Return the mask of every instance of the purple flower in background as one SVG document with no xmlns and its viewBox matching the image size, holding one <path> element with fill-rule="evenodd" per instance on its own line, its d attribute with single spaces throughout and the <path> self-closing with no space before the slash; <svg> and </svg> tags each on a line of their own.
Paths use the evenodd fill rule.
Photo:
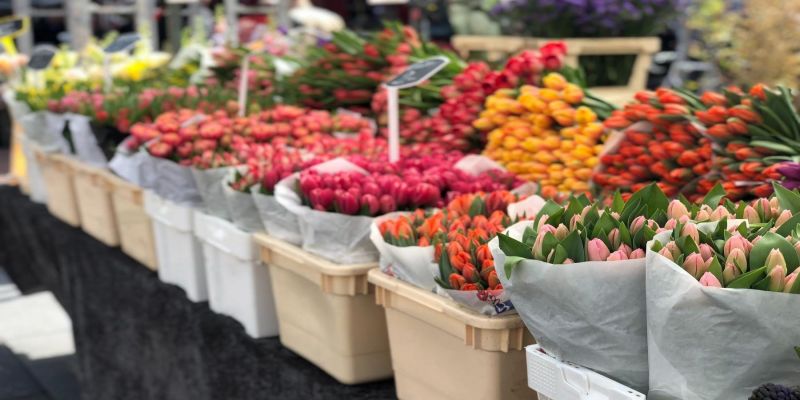
<svg viewBox="0 0 800 400">
<path fill-rule="evenodd" d="M 500 0 L 491 11 L 495 15 L 505 18 L 505 24 L 510 34 L 554 37 L 640 36 L 660 33 L 670 18 L 682 10 L 689 0 L 514 0 Z"/>
<path fill-rule="evenodd" d="M 784 180 L 780 183 L 786 188 L 791 190 L 795 189 L 800 188 L 800 163 L 786 162 L 776 169 L 782 176 L 783 174 Z"/>
</svg>

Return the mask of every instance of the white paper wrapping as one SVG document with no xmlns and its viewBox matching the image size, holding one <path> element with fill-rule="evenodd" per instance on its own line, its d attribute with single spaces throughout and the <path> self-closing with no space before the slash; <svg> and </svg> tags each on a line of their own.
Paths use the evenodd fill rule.
<svg viewBox="0 0 800 400">
<path fill-rule="evenodd" d="M 37 144 L 42 151 L 48 153 L 55 152 L 69 154 L 71 153 L 69 144 L 62 134 L 66 123 L 66 119 L 64 115 L 51 113 L 46 111 L 40 111 L 27 114 L 19 120 L 25 134 L 30 140 Z"/>
<path fill-rule="evenodd" d="M 145 151 L 140 149 L 135 151 L 128 150 L 127 143 L 135 138 L 128 136 L 117 148 L 112 158 L 109 162 L 108 167 L 116 174 L 125 180 L 138 186 L 147 187 L 142 184 L 141 171 L 144 167 L 141 165 L 149 162 L 149 156 Z"/>
<path fill-rule="evenodd" d="M 190 167 L 180 165 L 170 160 L 154 157 L 145 153 L 145 159 L 140 165 L 139 175 L 141 187 L 152 190 L 161 197 L 172 202 L 193 207 L 201 205 L 202 200 L 196 186 Z"/>
<path fill-rule="evenodd" d="M 239 228 L 248 232 L 261 232 L 265 230 L 260 218 L 258 210 L 256 207 L 253 196 L 249 193 L 240 192 L 233 189 L 228 184 L 233 181 L 237 170 L 242 171 L 246 168 L 244 166 L 239 168 L 230 168 L 227 175 L 221 184 L 228 212 L 234 224 Z"/>
<path fill-rule="evenodd" d="M 26 172 L 28 176 L 28 182 L 30 189 L 30 197 L 32 201 L 39 203 L 46 203 L 47 199 L 47 191 L 40 165 L 35 157 L 35 150 L 39 147 L 27 137 L 23 134 L 21 137 L 21 145 L 23 153 L 26 159 Z"/>
<path fill-rule="evenodd" d="M 75 156 L 80 160 L 91 165 L 102 168 L 107 166 L 108 161 L 98 143 L 91 126 L 89 117 L 82 115 L 70 113 L 65 115 L 75 151 Z"/>
<path fill-rule="evenodd" d="M 11 117 L 16 121 L 20 121 L 23 117 L 31 112 L 30 107 L 26 103 L 16 100 L 16 94 L 13 90 L 7 89 L 2 93 L 3 100 L 8 107 Z"/>
<path fill-rule="evenodd" d="M 510 281 L 504 274 L 505 255 L 499 248 L 498 239 L 493 239 L 490 244 L 499 278 L 517 311 L 540 345 L 553 356 L 594 370 L 641 392 L 647 392 L 648 374 L 645 296 L 645 259 L 608 262 L 586 262 L 567 265 L 555 265 L 533 260 L 524 260 L 514 269 Z M 533 221 L 524 221 L 512 226 L 506 233 L 519 240 L 526 227 L 532 225 Z"/>
<path fill-rule="evenodd" d="M 690 399 L 694 400 L 747 399 L 754 388 L 768 382 L 796 386 L 800 381 L 800 359 L 793 348 L 800 345 L 800 295 L 745 289 L 729 289 L 704 287 L 680 267 L 659 254 L 647 250 L 646 284 L 647 324 L 650 379 L 649 399 Z"/>
<path fill-rule="evenodd" d="M 485 156 L 479 155 L 472 154 L 462 157 L 453 167 L 459 169 L 474 175 L 478 175 L 485 172 L 493 170 L 500 170 L 505 171 L 502 165 L 491 159 Z"/>
<path fill-rule="evenodd" d="M 314 210 L 302 204 L 301 199 L 295 189 L 298 185 L 299 173 L 296 173 L 279 182 L 275 189 L 275 196 L 280 204 L 297 216 L 301 227 L 303 249 L 340 264 L 357 264 L 374 262 L 378 261 L 378 251 L 369 239 L 371 225 L 373 218 L 365 216 L 355 216 Z M 318 165 L 312 168 L 322 172 L 332 173 L 342 171 L 358 171 L 365 173 L 362 169 L 343 159 L 338 158 Z"/>
<path fill-rule="evenodd" d="M 233 168 L 231 167 L 226 167 L 207 169 L 200 169 L 192 167 L 191 172 L 199 194 L 202 199 L 202 206 L 205 212 L 213 216 L 226 220 L 231 221 L 232 219 L 228 209 L 226 197 L 222 190 L 224 186 L 223 182 Z"/>
<path fill-rule="evenodd" d="M 269 235 L 295 245 L 302 245 L 302 237 L 301 229 L 298 217 L 278 202 L 275 196 L 263 194 L 259 192 L 261 186 L 257 185 L 251 188 L 251 194 L 255 205 L 264 228 Z"/>
<path fill-rule="evenodd" d="M 386 242 L 380 233 L 379 226 L 384 221 L 397 218 L 402 215 L 408 215 L 410 212 L 395 212 L 375 218 L 370 228 L 370 239 L 380 254 L 380 265 L 383 271 L 389 271 L 399 279 L 410 283 L 418 287 L 431 291 L 437 286 L 431 273 L 431 267 L 434 257 L 434 246 L 410 246 L 404 247 L 396 246 Z"/>
</svg>

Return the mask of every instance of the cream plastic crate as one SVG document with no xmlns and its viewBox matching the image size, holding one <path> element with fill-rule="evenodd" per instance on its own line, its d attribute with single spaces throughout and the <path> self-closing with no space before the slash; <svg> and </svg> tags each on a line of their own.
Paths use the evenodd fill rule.
<svg viewBox="0 0 800 400">
<path fill-rule="evenodd" d="M 249 335 L 256 338 L 278 336 L 278 324 L 272 292 L 269 270 L 261 264 L 251 234 L 238 228 L 229 221 L 197 211 L 195 211 L 195 233 L 202 243 L 208 290 L 209 306 L 215 312 L 231 316 L 242 324 Z"/>
<path fill-rule="evenodd" d="M 77 161 L 73 161 L 75 191 L 81 222 L 82 230 L 108 246 L 118 246 L 120 242 L 115 215 L 113 207 L 112 196 L 113 187 L 109 180 L 110 172 L 106 170 Z"/>
<path fill-rule="evenodd" d="M 260 233 L 254 236 L 260 248 L 260 259 L 269 266 L 278 317 L 281 343 L 322 369 L 340 382 L 346 384 L 362 383 L 392 377 L 392 371 L 384 311 L 374 303 L 374 287 L 367 282 L 367 273 L 376 264 L 348 265 L 339 265 L 304 251 L 295 246 Z"/>
<path fill-rule="evenodd" d="M 376 269 L 369 272 L 369 281 L 376 286 L 376 302 L 385 307 L 398 399 L 451 399 L 455 400 L 514 399 L 533 399 L 537 394 L 527 387 L 524 346 L 535 342 L 518 315 L 500 316 L 487 316 L 473 312 L 448 299 L 399 280 Z"/>
<path fill-rule="evenodd" d="M 174 284 L 184 289 L 189 299 L 196 302 L 208 300 L 207 283 L 201 246 L 193 231 L 194 210 L 190 207 L 179 205 L 161 198 L 150 191 L 145 191 L 145 209 L 152 221 L 156 245 L 156 251 L 158 262 L 158 276 L 164 282 Z"/>
<path fill-rule="evenodd" d="M 526 348 L 527 362 L 528 386 L 538 392 L 540 400 L 645 400 L 645 395 L 595 372 L 574 364 L 561 361 L 543 351 L 539 345 L 531 345 Z"/>
<path fill-rule="evenodd" d="M 65 155 L 39 152 L 35 152 L 35 156 L 40 166 L 47 193 L 47 207 L 50 213 L 57 218 L 70 225 L 76 227 L 80 226 L 80 215 L 76 198 L 74 184 L 74 178 L 73 163 L 75 162 Z"/>
<path fill-rule="evenodd" d="M 112 175 L 107 177 L 112 187 L 112 198 L 113 208 L 117 225 L 121 249 L 126 254 L 151 270 L 157 270 L 158 264 L 156 253 L 153 227 L 150 216 L 146 213 L 144 205 L 144 193 L 143 189 L 118 177 Z"/>
</svg>

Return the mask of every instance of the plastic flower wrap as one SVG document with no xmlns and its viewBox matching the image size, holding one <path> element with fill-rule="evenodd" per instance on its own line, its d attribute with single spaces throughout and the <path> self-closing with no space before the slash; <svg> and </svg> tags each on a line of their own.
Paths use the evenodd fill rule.
<svg viewBox="0 0 800 400">
<path fill-rule="evenodd" d="M 693 95 L 659 87 L 655 92 L 643 91 L 635 94 L 635 102 L 629 103 L 623 110 L 615 111 L 605 122 L 605 126 L 618 132 L 609 139 L 609 147 L 600 158 L 601 167 L 593 176 L 593 181 L 605 193 L 612 193 L 616 190 L 627 192 L 635 191 L 655 181 L 667 195 L 672 196 L 683 193 L 692 200 L 697 199 L 713 187 L 713 181 L 703 178 L 711 171 L 712 142 L 702 135 L 702 128 L 694 124 L 692 116 L 695 111 L 704 112 L 706 107 Z"/>
<path fill-rule="evenodd" d="M 522 319 L 544 350 L 563 359 L 595 370 L 639 391 L 647 392 L 648 364 L 645 289 L 645 246 L 668 220 L 669 199 L 656 185 L 651 184 L 630 196 L 626 202 L 618 192 L 606 208 L 602 202 L 591 203 L 585 196 L 573 196 L 563 206 L 551 201 L 544 205 L 534 221 L 524 221 L 514 225 L 490 244 L 500 280 Z"/>
<path fill-rule="evenodd" d="M 602 150 L 605 131 L 596 114 L 588 107 L 580 105 L 584 96 L 583 90 L 567 81 L 560 74 L 552 73 L 544 77 L 542 88 L 524 86 L 517 91 L 509 90 L 500 90 L 485 100 L 487 108 L 473 124 L 480 129 L 489 131 L 488 142 L 484 154 L 505 166 L 509 171 L 518 175 L 523 179 L 539 183 L 546 198 L 561 192 L 588 192 L 592 170 L 598 163 L 598 156 Z"/>
<path fill-rule="evenodd" d="M 678 223 L 673 230 L 656 236 L 647 253 L 646 295 L 648 335 L 648 351 L 650 362 L 650 389 L 676 399 L 686 392 L 698 393 L 698 398 L 745 398 L 758 386 L 766 382 L 787 384 L 795 382 L 800 366 L 798 347 L 800 335 L 794 328 L 799 317 L 800 285 L 797 279 L 800 264 L 798 218 L 791 217 L 783 221 L 779 219 L 765 223 L 748 223 L 723 219 L 716 224 L 696 225 L 692 222 Z M 776 185 L 775 192 L 779 203 L 796 214 L 800 195 Z M 682 362 L 703 350 L 703 362 L 694 364 Z M 764 209 L 772 209 L 771 200 L 760 198 L 754 201 Z M 714 374 L 705 374 L 707 370 L 719 371 Z M 707 352 L 712 346 L 719 350 Z M 751 348 L 760 348 L 754 354 Z"/>
<path fill-rule="evenodd" d="M 783 87 L 772 89 L 759 84 L 746 93 L 735 87 L 728 88 L 724 94 L 706 92 L 701 99 L 710 107 L 706 112 L 696 112 L 697 120 L 705 126 L 707 135 L 715 142 L 714 167 L 719 170 L 725 189 L 732 198 L 755 197 L 768 196 L 772 190 L 771 181 L 780 179 L 781 175 L 778 170 L 782 163 L 795 160 L 800 154 L 800 148 L 794 140 L 800 132 L 800 117 L 792 103 L 794 98 L 788 89 Z"/>
</svg>

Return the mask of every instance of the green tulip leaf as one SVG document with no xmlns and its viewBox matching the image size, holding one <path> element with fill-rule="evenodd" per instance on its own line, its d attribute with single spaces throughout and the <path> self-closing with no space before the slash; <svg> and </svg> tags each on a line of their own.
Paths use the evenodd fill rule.
<svg viewBox="0 0 800 400">
<path fill-rule="evenodd" d="M 566 249 L 560 244 L 559 244 L 555 246 L 554 256 L 552 262 L 554 264 L 563 264 L 563 263 L 568 257 L 569 259 L 568 254 Z"/>
<path fill-rule="evenodd" d="M 600 217 L 598 210 L 596 205 L 593 205 L 589 210 L 586 215 L 583 219 L 583 225 L 588 228 L 594 226 L 594 225 Z"/>
<path fill-rule="evenodd" d="M 720 282 L 724 282 L 724 279 L 722 273 L 722 268 L 719 261 L 718 261 L 717 257 L 713 257 L 711 263 L 709 267 L 708 272 L 712 273 L 719 281 Z"/>
<path fill-rule="evenodd" d="M 742 289 L 746 289 L 751 287 L 752 285 L 761 280 L 766 276 L 766 267 L 760 267 L 760 268 L 753 270 L 741 275 L 735 279 L 726 286 L 727 288 Z"/>
<path fill-rule="evenodd" d="M 773 187 L 775 192 L 775 196 L 777 197 L 782 208 L 790 210 L 794 214 L 800 212 L 800 195 L 796 192 L 789 190 L 785 188 L 781 185 L 773 181 Z"/>
<path fill-rule="evenodd" d="M 789 293 L 794 294 L 800 294 L 800 279 L 796 279 L 791 288 L 789 292 Z"/>
<path fill-rule="evenodd" d="M 669 219 L 665 211 L 661 209 L 657 210 L 651 215 L 650 219 L 651 219 L 656 222 L 659 226 L 663 226 Z"/>
<path fill-rule="evenodd" d="M 726 193 L 721 184 L 717 183 L 707 195 L 703 198 L 702 202 L 712 208 L 716 208 L 719 204 L 722 199 L 726 194 Z"/>
<path fill-rule="evenodd" d="M 776 233 L 784 237 L 792 233 L 800 224 L 800 213 L 797 213 L 779 227 L 777 228 Z"/>
<path fill-rule="evenodd" d="M 579 215 L 582 211 L 584 207 L 577 198 L 572 197 L 569 202 L 565 211 L 563 219 L 564 221 L 569 222 L 574 215 Z"/>
<path fill-rule="evenodd" d="M 536 233 L 534 229 L 532 227 L 528 227 L 524 230 L 523 234 L 521 243 L 522 242 L 529 250 L 531 248 L 534 242 L 536 237 Z"/>
<path fill-rule="evenodd" d="M 553 233 L 547 233 L 544 237 L 542 244 L 542 254 L 547 258 L 559 243 L 559 241 Z"/>
<path fill-rule="evenodd" d="M 474 218 L 476 216 L 485 214 L 485 204 L 481 196 L 475 196 L 471 204 L 468 212 L 470 217 Z"/>
<path fill-rule="evenodd" d="M 644 207 L 642 203 L 641 199 L 635 198 L 630 198 L 626 203 L 620 215 L 620 220 L 627 224 L 628 224 L 637 216 L 640 209 Z"/>
<path fill-rule="evenodd" d="M 549 199 L 543 206 L 537 215 L 536 221 L 538 221 L 541 216 L 547 215 L 549 216 L 563 209 L 563 207 L 557 203 Z"/>
<path fill-rule="evenodd" d="M 568 255 L 568 258 L 572 259 L 575 263 L 582 262 L 586 261 L 584 241 L 581 238 L 580 233 L 576 230 L 574 230 L 568 234 L 561 243 Z"/>
<path fill-rule="evenodd" d="M 625 224 L 619 222 L 618 226 L 619 232 L 620 230 L 620 235 L 621 243 L 632 247 L 632 238 L 630 233 L 628 229 Z"/>
<path fill-rule="evenodd" d="M 782 254 L 787 264 L 789 274 L 796 269 L 798 265 L 798 256 L 792 244 L 783 237 L 775 233 L 769 232 L 762 236 L 760 240 L 754 245 L 750 253 L 749 262 L 750 268 L 757 266 L 764 266 L 767 256 L 772 249 L 778 249 Z"/>
<path fill-rule="evenodd" d="M 666 210 L 669 204 L 669 199 L 655 183 L 652 183 L 647 186 L 639 190 L 630 197 L 629 202 L 636 200 L 639 200 L 646 208 L 645 215 L 648 216 L 653 214 L 657 209 Z"/>
<path fill-rule="evenodd" d="M 617 190 L 614 194 L 611 209 L 613 211 L 620 213 L 623 211 L 625 204 L 624 200 L 623 200 L 619 190 Z"/>
<path fill-rule="evenodd" d="M 798 356 L 799 358 L 800 356 L 800 346 L 795 346 L 794 348 L 796 353 Z"/>
<path fill-rule="evenodd" d="M 499 233 L 498 235 L 499 247 L 507 257 L 519 257 L 531 259 L 532 258 L 531 247 L 505 234 Z"/>
<path fill-rule="evenodd" d="M 650 248 L 650 250 L 654 252 L 658 252 L 665 247 L 664 246 L 660 241 L 654 241 Z"/>
<path fill-rule="evenodd" d="M 517 267 L 519 263 L 527 259 L 528 258 L 512 256 L 506 256 L 504 264 L 504 270 L 507 278 L 508 277 L 510 280 L 514 269 Z"/>
</svg>

